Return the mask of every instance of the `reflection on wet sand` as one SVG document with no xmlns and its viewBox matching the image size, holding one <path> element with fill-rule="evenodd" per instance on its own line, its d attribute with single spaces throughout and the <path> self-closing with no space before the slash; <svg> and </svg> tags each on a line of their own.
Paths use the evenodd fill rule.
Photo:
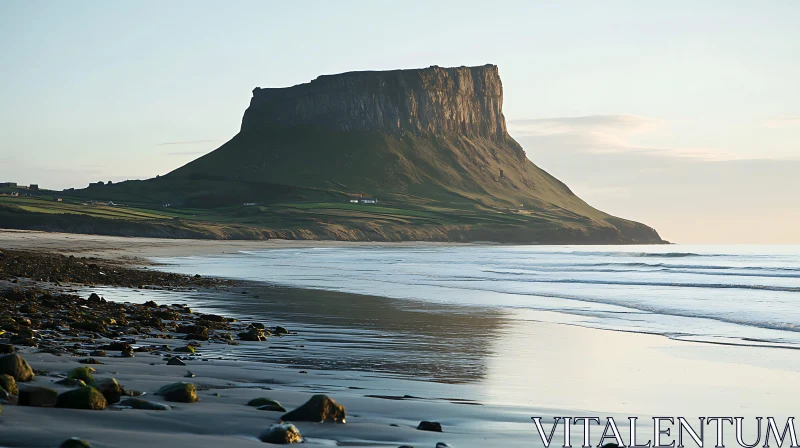
<svg viewBox="0 0 800 448">
<path fill-rule="evenodd" d="M 185 302 L 194 309 L 234 316 L 240 320 L 285 325 L 299 334 L 283 338 L 272 336 L 267 343 L 245 343 L 237 347 L 217 345 L 211 347 L 221 356 L 282 363 L 301 369 L 323 369 L 364 371 L 392 375 L 410 376 L 422 380 L 453 383 L 475 382 L 484 378 L 488 372 L 487 361 L 499 332 L 507 324 L 503 312 L 496 309 L 461 308 L 457 306 L 408 301 L 327 291 L 288 288 L 259 283 L 252 283 L 234 292 L 174 292 L 144 291 L 136 292 L 95 288 L 87 291 L 97 291 L 113 299 L 135 302 L 163 298 L 161 303 Z"/>
</svg>

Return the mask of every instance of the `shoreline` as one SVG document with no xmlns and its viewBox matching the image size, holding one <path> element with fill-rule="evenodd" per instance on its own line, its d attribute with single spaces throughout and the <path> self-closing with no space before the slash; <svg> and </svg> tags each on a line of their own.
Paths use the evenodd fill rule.
<svg viewBox="0 0 800 448">
<path fill-rule="evenodd" d="M 621 415 L 710 415 L 736 408 L 744 415 L 765 408 L 772 414 L 791 412 L 792 404 L 784 398 L 800 392 L 800 362 L 789 353 L 742 346 L 717 347 L 706 343 L 675 340 L 659 335 L 589 328 L 564 322 L 554 323 L 548 311 L 489 310 L 334 292 L 281 287 L 242 280 L 235 286 L 207 289 L 185 288 L 170 290 L 74 285 L 61 285 L 85 298 L 92 292 L 123 302 L 191 303 L 202 311 L 284 325 L 298 335 L 228 347 L 240 356 L 217 349 L 224 346 L 203 343 L 195 357 L 186 357 L 186 367 L 164 366 L 164 357 L 146 353 L 132 358 L 99 358 L 98 378 L 114 377 L 125 387 L 146 392 L 148 401 L 157 388 L 169 381 L 184 381 L 185 368 L 193 371 L 197 384 L 213 386 L 199 392 L 200 403 L 178 404 L 172 412 L 154 414 L 149 411 L 79 411 L 3 405 L 0 446 L 56 446 L 62 439 L 77 436 L 89 439 L 94 447 L 161 445 L 194 447 L 221 444 L 228 446 L 257 446 L 256 436 L 281 415 L 246 407 L 248 399 L 264 396 L 279 400 L 289 411 L 317 393 L 326 393 L 347 409 L 347 425 L 296 423 L 311 443 L 383 447 L 405 445 L 433 447 L 439 440 L 454 447 L 527 446 L 537 443 L 538 435 L 529 417 L 584 414 Z M 120 248 L 115 238 L 81 238 L 82 247 L 74 253 L 140 266 L 142 255 L 156 249 L 161 255 L 177 248 L 184 254 L 201 256 L 206 245 L 159 245 L 162 241 L 145 240 Z M 70 249 L 72 234 L 39 239 L 40 234 L 0 232 L 0 251 L 16 236 L 18 247 L 43 252 Z M 21 349 L 34 368 L 50 370 L 59 376 L 80 365 L 80 357 L 37 354 L 31 349 Z M 440 421 L 445 432 L 431 433 L 414 429 L 423 420 Z M 136 338 L 143 345 L 186 344 L 184 340 Z M 39 376 L 33 383 L 50 387 L 58 377 Z M 52 427 L 52 436 L 36 433 L 33 424 Z M 214 249 L 226 252 L 242 246 L 235 244 Z M 681 390 L 681 395 L 662 388 L 665 383 Z M 462 381 L 452 381 L 457 374 L 465 375 Z M 782 385 L 778 396 L 772 384 Z M 409 377 L 415 368 L 419 378 Z"/>
</svg>

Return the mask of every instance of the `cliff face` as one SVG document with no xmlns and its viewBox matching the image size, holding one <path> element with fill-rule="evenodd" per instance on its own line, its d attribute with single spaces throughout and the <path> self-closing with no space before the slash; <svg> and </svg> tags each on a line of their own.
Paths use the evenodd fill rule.
<svg viewBox="0 0 800 448">
<path fill-rule="evenodd" d="M 507 139 L 505 120 L 502 113 L 503 92 L 497 66 L 486 65 L 478 67 L 443 68 L 435 66 L 424 69 L 360 72 L 321 76 L 311 82 L 286 88 L 256 88 L 243 120 L 241 130 L 246 131 L 270 127 L 313 126 L 335 131 L 368 130 L 399 134 L 405 132 L 416 134 L 457 134 L 468 137 L 477 136 L 493 140 Z"/>
</svg>

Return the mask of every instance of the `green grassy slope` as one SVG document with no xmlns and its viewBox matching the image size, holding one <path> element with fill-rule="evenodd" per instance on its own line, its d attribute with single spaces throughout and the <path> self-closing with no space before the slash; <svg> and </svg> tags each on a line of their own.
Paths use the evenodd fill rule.
<svg viewBox="0 0 800 448">
<path fill-rule="evenodd" d="M 520 146 L 511 138 L 501 142 L 458 136 L 395 136 L 374 132 L 330 132 L 307 128 L 283 129 L 242 132 L 221 147 L 165 176 L 145 181 L 132 181 L 66 192 L 62 203 L 42 199 L 0 197 L 0 226 L 103 234 L 210 238 L 287 238 L 392 241 L 415 240 L 448 241 L 490 241 L 524 243 L 661 243 L 656 232 L 647 226 L 605 214 L 582 201 L 563 184 L 527 160 Z M 358 195 L 378 197 L 378 205 L 350 204 L 349 199 Z M 90 200 L 116 202 L 115 206 L 88 204 Z M 254 201 L 256 206 L 242 205 Z"/>
</svg>

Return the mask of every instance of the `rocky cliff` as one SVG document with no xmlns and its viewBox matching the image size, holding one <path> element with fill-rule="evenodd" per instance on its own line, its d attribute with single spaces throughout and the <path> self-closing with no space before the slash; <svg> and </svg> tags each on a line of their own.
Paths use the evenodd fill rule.
<svg viewBox="0 0 800 448">
<path fill-rule="evenodd" d="M 464 67 L 446 68 L 435 66 L 423 69 L 355 72 L 333 75 L 321 76 L 310 82 L 286 88 L 255 88 L 249 108 L 245 112 L 241 129 L 245 131 L 268 127 L 317 126 L 336 131 L 369 130 L 398 134 L 402 133 L 477 136 L 495 140 L 507 139 L 505 120 L 502 113 L 503 92 L 497 65 L 486 65 L 478 67 Z"/>
</svg>

